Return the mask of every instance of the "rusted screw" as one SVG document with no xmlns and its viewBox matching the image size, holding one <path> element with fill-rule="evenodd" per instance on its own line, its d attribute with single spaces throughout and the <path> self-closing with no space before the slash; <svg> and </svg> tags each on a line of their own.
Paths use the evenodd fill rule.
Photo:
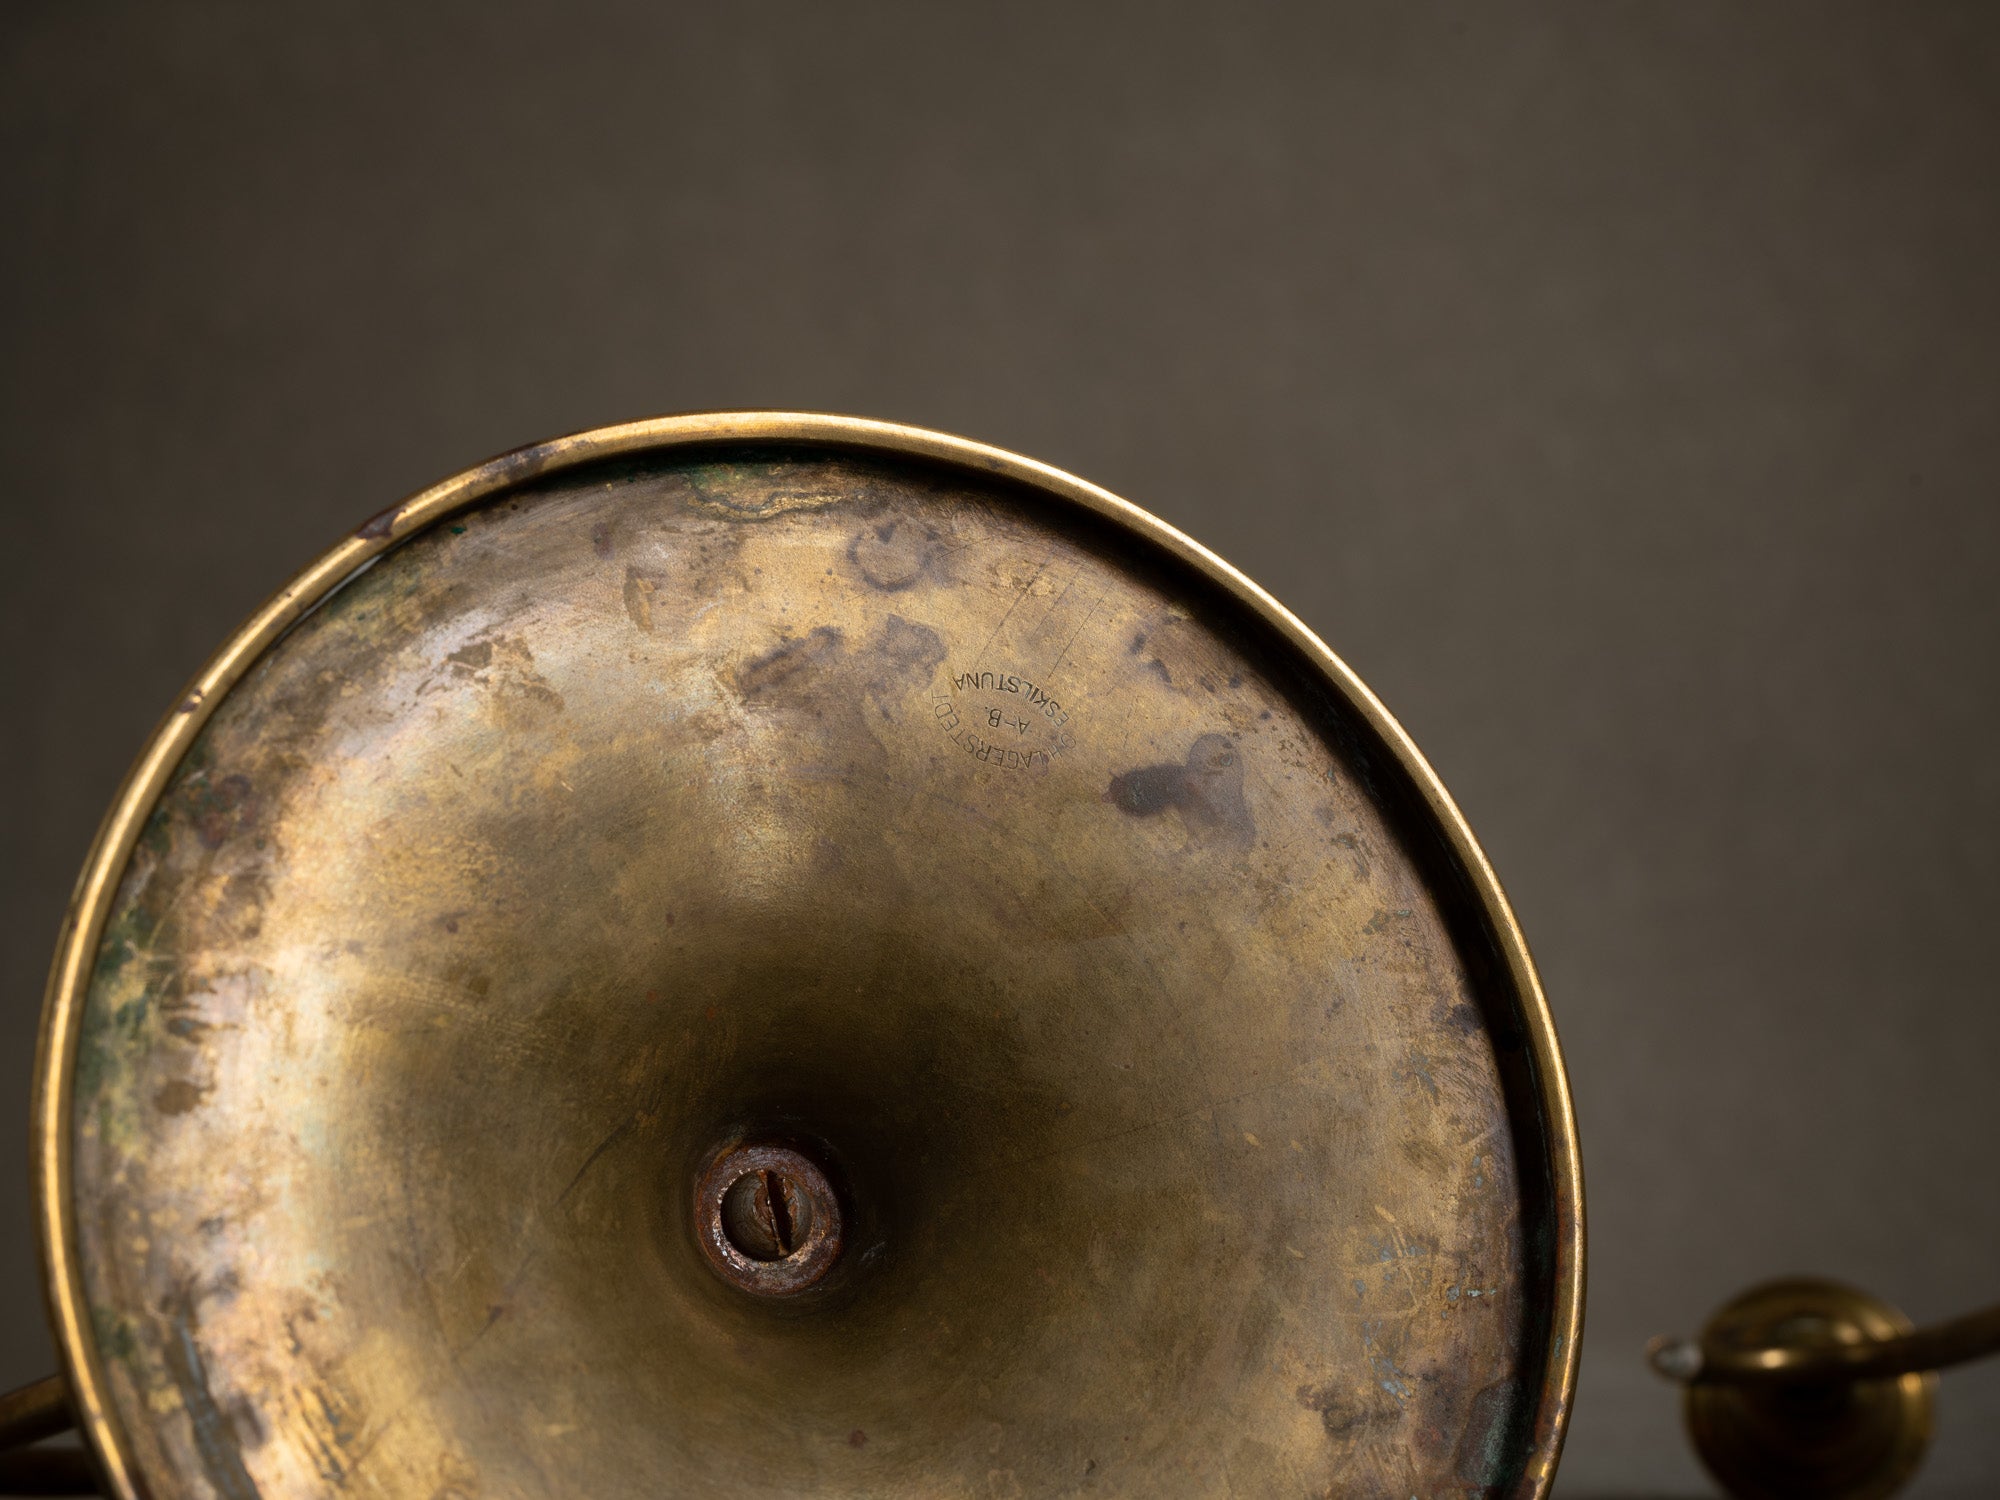
<svg viewBox="0 0 2000 1500">
<path fill-rule="evenodd" d="M 726 1191 L 722 1204 L 722 1228 L 733 1245 L 750 1258 L 762 1263 L 782 1261 L 802 1244 L 811 1227 L 811 1209 L 798 1184 L 778 1168 L 745 1173 Z"/>
<path fill-rule="evenodd" d="M 789 1147 L 772 1144 L 738 1144 L 719 1152 L 697 1183 L 695 1208 L 698 1237 L 710 1263 L 730 1284 L 762 1296 L 790 1296 L 820 1282 L 840 1256 L 843 1226 L 837 1201 L 825 1173 L 805 1155 Z"/>
</svg>

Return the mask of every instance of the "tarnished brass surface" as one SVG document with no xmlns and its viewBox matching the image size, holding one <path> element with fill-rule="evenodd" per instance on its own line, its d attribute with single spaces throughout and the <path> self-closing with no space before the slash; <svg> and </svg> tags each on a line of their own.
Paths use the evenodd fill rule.
<svg viewBox="0 0 2000 1500">
<path fill-rule="evenodd" d="M 1544 1495 L 1567 1416 L 1581 1312 L 1580 1174 L 1560 1057 L 1523 943 L 1467 830 L 1400 731 L 1346 669 L 1248 582 L 1144 514 L 1059 473 L 968 442 L 848 419 L 757 415 L 659 420 L 523 449 L 387 512 L 286 591 L 217 659 L 141 761 L 85 874 L 51 984 L 37 1138 L 53 1307 L 88 1433 L 124 1495 L 247 1496 L 1379 1496 Z M 844 1254 L 824 1285 L 791 1300 L 746 1296 L 705 1265 L 692 1225 L 695 1178 L 729 1138 L 818 1142 L 851 1194 Z"/>
</svg>

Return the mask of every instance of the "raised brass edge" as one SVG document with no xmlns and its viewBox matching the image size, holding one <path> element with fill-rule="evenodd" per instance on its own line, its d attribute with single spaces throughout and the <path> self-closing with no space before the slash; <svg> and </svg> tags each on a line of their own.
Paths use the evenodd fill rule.
<svg viewBox="0 0 2000 1500">
<path fill-rule="evenodd" d="M 420 531 L 514 486 L 588 463 L 634 453 L 731 442 L 797 443 L 917 456 L 1014 481 L 1112 521 L 1197 571 L 1260 617 L 1320 672 L 1388 750 L 1417 790 L 1476 894 L 1521 1009 L 1547 1141 L 1556 1227 L 1547 1363 L 1529 1427 L 1533 1458 L 1512 1493 L 1520 1500 L 1545 1500 L 1553 1481 L 1573 1402 L 1579 1363 L 1585 1292 L 1585 1233 L 1582 1166 L 1573 1106 L 1553 1017 L 1526 941 L 1496 874 L 1461 812 L 1413 741 L 1370 688 L 1296 616 L 1229 562 L 1138 506 L 1053 466 L 968 439 L 890 422 L 820 413 L 753 411 L 669 415 L 598 428 L 521 447 L 451 476 L 382 512 L 298 574 L 252 615 L 198 673 L 147 742 L 98 829 L 61 926 L 45 997 L 37 1056 L 31 1130 L 35 1211 L 47 1303 L 82 1429 L 120 1500 L 141 1500 L 129 1448 L 111 1407 L 84 1291 L 73 1222 L 69 1113 L 78 1027 L 92 959 L 135 842 L 152 808 L 214 707 L 267 649 L 361 569 Z"/>
</svg>

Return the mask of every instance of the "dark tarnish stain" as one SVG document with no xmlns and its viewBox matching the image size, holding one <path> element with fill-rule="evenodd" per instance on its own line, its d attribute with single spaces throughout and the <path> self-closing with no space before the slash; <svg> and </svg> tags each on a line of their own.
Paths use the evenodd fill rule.
<svg viewBox="0 0 2000 1500">
<path fill-rule="evenodd" d="M 1182 692 L 1199 686 L 1215 692 L 1218 665 L 1200 627 L 1178 612 L 1171 611 L 1148 622 L 1136 632 L 1128 646 L 1128 654 L 1140 659 L 1140 669 L 1152 673 L 1166 686 Z"/>
<path fill-rule="evenodd" d="M 486 669 L 492 663 L 493 645 L 488 641 L 469 645 L 447 656 L 446 661 L 463 672 L 471 673 Z"/>
<path fill-rule="evenodd" d="M 1170 808 L 1179 812 L 1191 838 L 1213 840 L 1247 846 L 1255 840 L 1255 827 L 1243 791 L 1243 771 L 1240 754 L 1227 734 L 1211 733 L 1196 739 L 1184 764 L 1157 764 L 1115 775 L 1101 798 L 1128 815 L 1141 818 L 1159 815 Z"/>
<path fill-rule="evenodd" d="M 746 664 L 736 674 L 736 686 L 744 696 L 756 696 L 767 692 L 801 685 L 826 658 L 842 652 L 845 638 L 838 628 L 820 625 L 803 638 L 791 640 Z"/>
<path fill-rule="evenodd" d="M 563 698 L 534 667 L 534 655 L 522 639 L 498 635 L 470 643 L 445 657 L 445 664 L 460 678 L 494 686 L 503 698 L 517 705 L 561 712 L 566 705 Z"/>
<path fill-rule="evenodd" d="M 1297 1403 L 1305 1409 L 1319 1414 L 1326 1433 L 1330 1438 L 1347 1439 L 1358 1437 L 1362 1430 L 1374 1425 L 1397 1422 L 1401 1411 L 1391 1402 L 1383 1398 L 1371 1404 L 1331 1386 L 1303 1385 L 1296 1392 Z"/>
<path fill-rule="evenodd" d="M 1406 1137 L 1399 1145 L 1399 1154 L 1417 1171 L 1435 1175 L 1442 1175 L 1450 1170 L 1451 1162 L 1444 1150 L 1435 1143 L 1418 1137 Z"/>
<path fill-rule="evenodd" d="M 1387 909 L 1377 908 L 1367 923 L 1363 925 L 1362 932 L 1368 935 L 1376 935 L 1388 932 L 1397 920 L 1410 918 L 1413 912 L 1408 909 L 1397 909 L 1392 912 Z"/>
<path fill-rule="evenodd" d="M 901 592 L 913 586 L 931 571 L 935 551 L 934 538 L 927 530 L 906 519 L 893 518 L 863 530 L 855 536 L 849 547 L 848 556 L 869 586 L 885 592 Z"/>
<path fill-rule="evenodd" d="M 591 531 L 591 539 L 594 552 L 602 560 L 611 560 L 616 554 L 609 523 L 601 520 L 593 524 Z"/>
<path fill-rule="evenodd" d="M 214 782 L 203 772 L 190 777 L 185 785 L 184 794 L 188 800 L 190 820 L 201 846 L 211 851 L 219 849 L 230 837 L 255 821 L 256 807 L 253 787 L 248 775 L 233 773 Z"/>
<path fill-rule="evenodd" d="M 487 467 L 497 472 L 506 484 L 518 483 L 539 473 L 558 450 L 558 445 L 545 443 L 528 446 L 503 455 L 491 462 Z"/>
<path fill-rule="evenodd" d="M 382 539 L 391 535 L 397 521 L 402 513 L 403 508 L 400 504 L 381 512 L 360 526 L 355 534 L 358 538 L 368 540 Z"/>
<path fill-rule="evenodd" d="M 800 747 L 789 774 L 803 781 L 850 781 L 856 777 L 885 777 L 887 755 L 878 727 L 906 714 L 947 657 L 944 643 L 935 630 L 897 616 L 888 616 L 866 637 L 851 638 L 838 627 L 823 625 L 786 640 L 734 669 L 729 684 L 748 710 L 785 715 L 807 739 Z M 816 840 L 815 859 L 824 872 L 839 868 L 849 852 L 842 840 Z"/>
<path fill-rule="evenodd" d="M 1114 777 L 1102 798 L 1122 811 L 1137 817 L 1150 817 L 1180 805 L 1186 794 L 1187 767 L 1180 764 L 1159 764 L 1126 772 Z"/>
<path fill-rule="evenodd" d="M 892 615 L 886 620 L 880 637 L 871 648 L 878 669 L 867 683 L 883 718 L 891 718 L 890 707 L 897 691 L 913 681 L 928 681 L 947 656 L 946 646 L 934 630 Z"/>
<path fill-rule="evenodd" d="M 207 1090 L 187 1080 L 173 1080 L 161 1087 L 154 1097 L 155 1107 L 165 1114 L 180 1115 L 188 1113 L 200 1105 Z"/>
<path fill-rule="evenodd" d="M 195 1337 L 198 1326 L 192 1289 L 185 1286 L 170 1296 L 162 1309 L 170 1319 L 169 1337 L 164 1344 L 164 1359 L 180 1393 L 205 1475 L 223 1500 L 261 1500 L 260 1493 L 242 1461 L 241 1439 L 235 1424 L 221 1408 L 208 1385 L 205 1364 Z"/>
<path fill-rule="evenodd" d="M 1509 1455 L 1521 1447 L 1513 1432 L 1520 1394 L 1515 1381 L 1505 1380 L 1484 1387 L 1473 1398 L 1465 1430 L 1454 1455 L 1456 1477 L 1473 1486 L 1498 1487 L 1506 1481 Z"/>
</svg>

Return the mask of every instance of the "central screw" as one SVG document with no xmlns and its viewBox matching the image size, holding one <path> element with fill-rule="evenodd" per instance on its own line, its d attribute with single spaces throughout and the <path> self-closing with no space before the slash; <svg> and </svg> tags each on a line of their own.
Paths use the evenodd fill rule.
<svg viewBox="0 0 2000 1500">
<path fill-rule="evenodd" d="M 778 1169 L 768 1168 L 743 1174 L 726 1192 L 722 1204 L 722 1229 L 733 1245 L 750 1259 L 766 1263 L 784 1260 L 798 1248 L 811 1225 L 811 1211 L 798 1184 Z"/>
<path fill-rule="evenodd" d="M 698 1180 L 695 1205 L 698 1238 L 713 1268 L 735 1287 L 763 1296 L 787 1296 L 819 1283 L 838 1258 L 843 1240 L 839 1205 L 825 1173 L 805 1155 L 789 1147 L 772 1144 L 739 1144 L 719 1152 Z"/>
</svg>

